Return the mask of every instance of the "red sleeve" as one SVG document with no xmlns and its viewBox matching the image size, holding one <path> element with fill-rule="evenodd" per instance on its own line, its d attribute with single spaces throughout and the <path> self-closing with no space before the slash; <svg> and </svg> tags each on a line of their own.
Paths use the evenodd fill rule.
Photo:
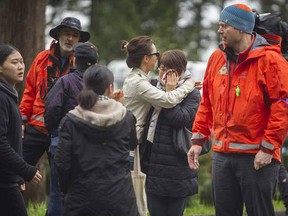
<svg viewBox="0 0 288 216">
<path fill-rule="evenodd" d="M 33 106 L 36 97 L 37 85 L 37 81 L 36 83 L 37 77 L 37 56 L 36 58 L 33 62 L 27 74 L 25 81 L 25 87 L 22 99 L 20 105 L 20 111 L 22 116 L 22 120 L 25 122 L 26 121 L 31 117 Z"/>
<path fill-rule="evenodd" d="M 281 148 L 282 145 L 287 134 L 288 126 L 288 64 L 286 60 L 280 56 L 275 57 L 275 52 L 266 52 L 267 57 L 264 64 L 266 65 L 266 70 L 264 74 L 265 80 L 264 82 L 266 91 L 269 98 L 271 112 L 270 113 L 267 127 L 264 133 L 262 144 L 263 147 L 269 149 L 269 144 L 274 145 L 274 149 L 277 148 Z"/>
</svg>

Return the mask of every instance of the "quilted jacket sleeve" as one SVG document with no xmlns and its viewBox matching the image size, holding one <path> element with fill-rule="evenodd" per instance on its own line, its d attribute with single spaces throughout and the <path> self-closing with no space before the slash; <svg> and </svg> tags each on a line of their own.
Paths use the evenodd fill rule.
<svg viewBox="0 0 288 216">
<path fill-rule="evenodd" d="M 161 110 L 165 113 L 165 117 L 169 120 L 169 122 L 173 127 L 177 128 L 184 127 L 188 127 L 191 131 L 191 126 L 193 122 L 200 103 L 200 93 L 198 89 L 194 89 L 182 102 L 173 108 L 169 109 L 163 109 Z"/>
</svg>

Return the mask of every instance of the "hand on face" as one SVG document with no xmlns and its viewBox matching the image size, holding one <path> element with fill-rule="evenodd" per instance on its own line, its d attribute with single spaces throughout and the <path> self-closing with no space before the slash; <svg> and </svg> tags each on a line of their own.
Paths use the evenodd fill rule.
<svg viewBox="0 0 288 216">
<path fill-rule="evenodd" d="M 177 87 L 178 83 L 178 73 L 174 70 L 170 69 L 163 75 L 162 79 L 164 80 L 165 84 L 165 90 L 167 91 L 171 91 L 175 89 Z"/>
</svg>

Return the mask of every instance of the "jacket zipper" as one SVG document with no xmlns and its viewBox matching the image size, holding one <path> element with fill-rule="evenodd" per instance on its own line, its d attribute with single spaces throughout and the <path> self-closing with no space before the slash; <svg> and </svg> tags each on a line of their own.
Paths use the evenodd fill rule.
<svg viewBox="0 0 288 216">
<path fill-rule="evenodd" d="M 227 124 L 229 120 L 229 100 L 230 84 L 230 62 L 227 58 L 226 68 L 227 66 L 228 83 L 226 97 L 227 98 L 226 101 L 226 114 L 225 131 L 225 135 L 224 139 L 225 139 L 223 143 L 224 151 L 225 153 L 228 148 L 227 137 L 228 133 Z"/>
</svg>

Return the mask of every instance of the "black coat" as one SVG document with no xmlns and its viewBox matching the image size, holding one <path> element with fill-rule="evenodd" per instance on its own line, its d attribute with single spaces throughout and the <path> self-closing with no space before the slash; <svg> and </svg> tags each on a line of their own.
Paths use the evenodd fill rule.
<svg viewBox="0 0 288 216">
<path fill-rule="evenodd" d="M 188 164 L 187 157 L 184 156 L 176 151 L 173 145 L 173 128 L 178 128 L 186 126 L 187 128 L 191 129 L 200 101 L 200 94 L 199 90 L 195 89 L 179 104 L 175 107 L 170 109 L 162 109 L 159 115 L 156 127 L 153 144 L 151 144 L 151 149 L 149 165 L 147 172 L 146 189 L 147 192 L 161 196 L 178 197 L 184 197 L 198 193 L 198 181 L 197 172 L 190 169 Z"/>
<path fill-rule="evenodd" d="M 16 90 L 11 88 L 6 82 L 0 79 L 0 187 L 6 187 L 17 186 L 17 184 L 24 182 L 23 179 L 28 181 L 32 179 L 36 173 L 36 167 L 31 166 L 26 163 L 22 158 L 22 149 L 21 126 L 22 121 L 20 113 L 17 102 L 18 102 L 18 98 Z"/>
<path fill-rule="evenodd" d="M 61 188 L 65 194 L 64 203 L 65 215 L 74 216 L 79 215 L 92 216 L 137 216 L 138 212 L 136 202 L 129 166 L 129 150 L 135 148 L 136 138 L 135 119 L 131 112 L 127 112 L 126 116 L 120 121 L 113 125 L 106 127 L 97 126 L 85 121 L 70 113 L 65 116 L 62 120 L 59 127 L 59 137 L 60 139 L 55 157 L 55 161 Z"/>
</svg>

